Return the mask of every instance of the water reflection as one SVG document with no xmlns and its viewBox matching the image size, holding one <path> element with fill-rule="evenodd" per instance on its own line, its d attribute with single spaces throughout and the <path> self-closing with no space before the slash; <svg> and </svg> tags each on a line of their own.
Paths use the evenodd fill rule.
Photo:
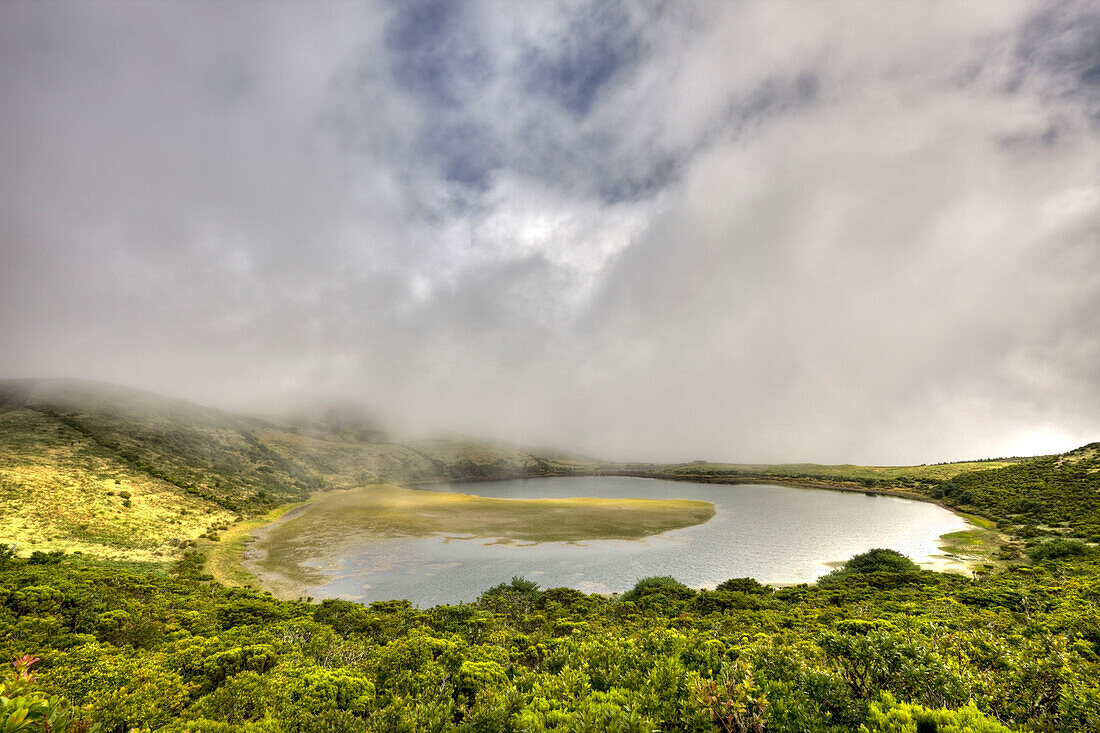
<svg viewBox="0 0 1100 733">
<path fill-rule="evenodd" d="M 636 541 L 605 540 L 576 543 L 502 544 L 484 539 L 445 537 L 378 539 L 342 522 L 334 512 L 325 542 L 313 543 L 309 558 L 286 558 L 287 568 L 272 572 L 252 563 L 250 568 L 283 594 L 368 601 L 406 598 L 420 606 L 473 600 L 484 590 L 519 574 L 546 587 L 569 586 L 588 592 L 610 593 L 629 589 L 639 577 L 668 574 L 693 587 L 711 587 L 731 577 L 750 576 L 767 583 L 810 582 L 830 569 L 829 565 L 876 546 L 895 549 L 926 565 L 942 568 L 951 562 L 937 556 L 937 539 L 942 534 L 969 528 L 964 520 L 939 506 L 917 501 L 855 493 L 761 485 L 711 485 L 622 477 L 580 477 L 462 484 L 434 487 L 438 490 L 505 498 L 603 497 L 607 498 L 696 499 L 714 503 L 718 512 L 709 522 Z M 266 551 L 262 532 L 249 552 L 255 560 Z"/>
</svg>

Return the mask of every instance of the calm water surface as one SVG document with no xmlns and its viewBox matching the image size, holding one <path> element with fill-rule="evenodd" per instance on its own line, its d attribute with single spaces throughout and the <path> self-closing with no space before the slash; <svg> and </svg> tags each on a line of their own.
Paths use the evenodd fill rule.
<svg viewBox="0 0 1100 733">
<path fill-rule="evenodd" d="M 706 523 L 635 541 L 603 540 L 574 544 L 553 542 L 534 545 L 499 544 L 483 538 L 459 539 L 440 537 L 354 540 L 355 527 L 348 527 L 350 541 L 335 543 L 336 553 L 319 552 L 305 563 L 328 579 L 316 585 L 296 585 L 293 590 L 315 597 L 370 601 L 406 598 L 421 606 L 474 600 L 483 591 L 518 574 L 545 587 L 567 586 L 602 594 L 627 590 L 641 577 L 668 574 L 693 587 L 712 587 L 728 578 L 748 576 L 769 584 L 810 582 L 831 569 L 829 565 L 878 546 L 897 550 L 928 567 L 944 568 L 952 563 L 938 554 L 938 536 L 970 527 L 962 518 L 934 504 L 858 493 L 758 485 L 713 485 L 624 477 L 579 477 L 437 485 L 434 490 L 516 499 L 575 497 L 697 499 L 714 503 L 717 514 Z M 265 551 L 262 531 L 249 552 L 254 557 Z M 250 567 L 267 582 L 287 581 Z"/>
</svg>

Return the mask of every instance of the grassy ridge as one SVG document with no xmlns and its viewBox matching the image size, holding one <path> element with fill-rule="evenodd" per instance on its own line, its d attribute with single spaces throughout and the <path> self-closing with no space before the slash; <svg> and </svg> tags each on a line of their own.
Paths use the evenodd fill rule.
<svg viewBox="0 0 1100 733">
<path fill-rule="evenodd" d="M 63 550 L 69 552 L 79 551 L 106 557 L 137 560 L 158 560 L 174 556 L 189 542 L 233 521 L 236 515 L 138 469 L 66 425 L 34 411 L 18 410 L 0 412 L 0 542 L 17 545 L 20 552 Z"/>
<path fill-rule="evenodd" d="M 953 506 L 971 507 L 996 520 L 1005 528 L 1022 537 L 1031 538 L 1059 534 L 1100 542 L 1100 443 L 1094 443 L 1061 455 L 1035 459 L 991 471 L 967 472 L 953 477 L 932 487 L 928 494 Z"/>
<path fill-rule="evenodd" d="M 197 541 L 216 536 L 247 516 L 263 515 L 274 508 L 305 499 L 318 490 L 346 488 L 394 480 L 422 481 L 525 477 L 573 471 L 578 464 L 565 459 L 534 456 L 517 449 L 489 447 L 466 441 L 419 441 L 406 444 L 360 442 L 361 437 L 378 437 L 374 431 L 325 431 L 322 427 L 239 416 L 139 391 L 93 383 L 63 380 L 11 380 L 0 382 L 0 543 L 18 545 L 20 554 L 40 550 L 82 551 L 119 559 L 152 560 L 173 558 Z"/>
</svg>

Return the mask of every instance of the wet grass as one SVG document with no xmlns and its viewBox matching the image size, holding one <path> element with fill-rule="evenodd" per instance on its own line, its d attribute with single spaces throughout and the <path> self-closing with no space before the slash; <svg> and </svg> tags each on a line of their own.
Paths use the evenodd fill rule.
<svg viewBox="0 0 1100 733">
<path fill-rule="evenodd" d="M 996 523 L 986 518 L 976 515 L 957 512 L 972 525 L 973 529 L 959 531 L 945 534 L 940 537 L 940 550 L 946 555 L 961 562 L 970 570 L 985 565 L 997 565 L 1004 564 L 997 560 L 1007 540 L 997 529 Z"/>
<path fill-rule="evenodd" d="M 296 516 L 281 523 L 271 532 L 270 541 L 294 535 L 353 531 L 383 537 L 446 535 L 498 539 L 520 542 L 564 542 L 603 539 L 638 539 L 674 529 L 701 523 L 711 518 L 716 510 L 709 502 L 685 500 L 570 498 L 518 500 L 480 497 L 466 494 L 406 488 L 394 485 L 380 485 L 346 492 L 335 492 L 320 496 Z"/>
</svg>

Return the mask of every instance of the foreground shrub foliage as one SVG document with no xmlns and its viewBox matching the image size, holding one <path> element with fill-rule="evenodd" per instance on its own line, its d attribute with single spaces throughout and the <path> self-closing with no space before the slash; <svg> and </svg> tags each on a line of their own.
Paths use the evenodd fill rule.
<svg viewBox="0 0 1100 733">
<path fill-rule="evenodd" d="M 644 579 L 618 600 L 562 588 L 545 590 L 519 577 L 488 590 L 477 603 L 418 610 L 399 600 L 365 606 L 345 601 L 283 602 L 256 591 L 221 587 L 183 566 L 175 576 L 95 567 L 70 556 L 46 564 L 8 557 L 0 568 L 0 654 L 24 661 L 5 678 L 0 696 L 0 731 L 78 731 L 97 724 L 104 733 L 123 733 L 133 728 L 170 731 L 863 731 L 1083 731 L 1100 729 L 1100 567 L 1094 554 L 1074 550 L 976 579 L 920 571 L 890 552 L 876 551 L 855 558 L 821 585 L 773 590 L 745 579 L 732 579 L 712 591 L 694 591 L 668 578 Z M 35 680 L 24 654 L 40 657 Z"/>
<path fill-rule="evenodd" d="M 57 696 L 48 696 L 35 689 L 37 674 L 30 669 L 41 660 L 25 655 L 12 663 L 12 670 L 0 684 L 0 730 L 4 733 L 16 733 L 21 731 L 27 733 L 85 733 L 99 728 L 89 725 L 82 711 L 78 711 L 66 700 Z"/>
</svg>

